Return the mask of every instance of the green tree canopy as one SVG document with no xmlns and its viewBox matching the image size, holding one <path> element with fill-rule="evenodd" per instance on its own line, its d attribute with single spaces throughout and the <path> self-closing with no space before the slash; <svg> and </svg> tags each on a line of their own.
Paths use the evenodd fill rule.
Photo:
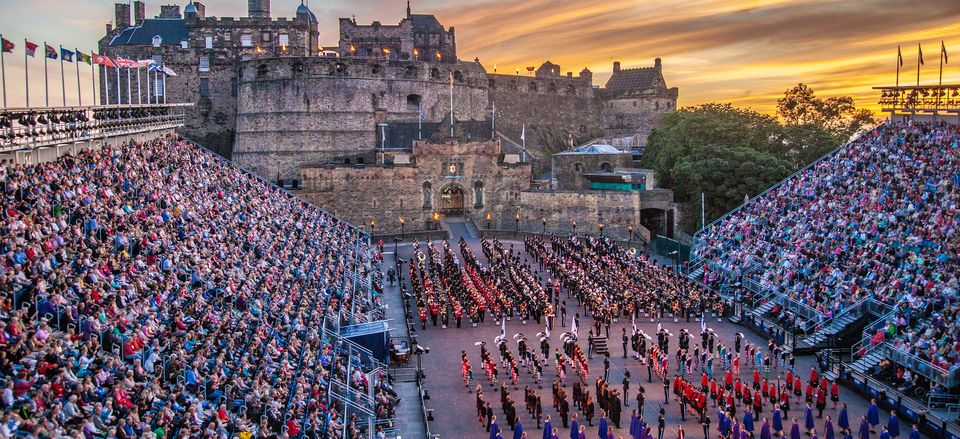
<svg viewBox="0 0 960 439">
<path fill-rule="evenodd" d="M 860 130 L 875 123 L 875 119 L 869 110 L 856 108 L 853 98 L 848 96 L 840 96 L 824 98 L 816 97 L 812 88 L 805 84 L 801 83 L 786 91 L 783 98 L 778 99 L 777 114 L 787 126 L 806 125 L 811 125 L 824 129 L 838 138 L 846 140 Z"/>
</svg>

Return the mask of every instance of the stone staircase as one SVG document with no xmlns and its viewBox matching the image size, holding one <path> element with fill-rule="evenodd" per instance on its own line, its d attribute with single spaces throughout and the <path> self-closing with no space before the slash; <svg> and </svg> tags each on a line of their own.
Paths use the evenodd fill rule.
<svg viewBox="0 0 960 439">
<path fill-rule="evenodd" d="M 589 342 L 593 347 L 592 351 L 596 355 L 605 355 L 609 352 L 609 348 L 607 344 L 607 339 L 601 336 L 599 337 L 589 337 Z"/>
<path fill-rule="evenodd" d="M 830 336 L 835 335 L 840 332 L 849 325 L 855 322 L 860 317 L 851 313 L 830 320 L 829 324 L 808 336 L 800 338 L 797 344 L 797 348 L 811 348 L 822 345 Z"/>
</svg>

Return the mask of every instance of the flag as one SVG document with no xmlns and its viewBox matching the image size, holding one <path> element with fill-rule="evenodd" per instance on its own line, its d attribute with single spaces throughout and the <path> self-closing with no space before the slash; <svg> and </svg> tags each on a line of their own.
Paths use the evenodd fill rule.
<svg viewBox="0 0 960 439">
<path fill-rule="evenodd" d="M 118 56 L 114 59 L 115 67 L 124 68 L 130 68 L 135 67 L 136 63 L 135 61 Z"/>
<path fill-rule="evenodd" d="M 523 124 L 522 127 L 522 129 L 520 137 L 521 141 L 524 141 L 525 139 L 525 124 Z"/>
<path fill-rule="evenodd" d="M 899 66 L 903 67 L 903 59 L 900 46 L 898 44 L 898 58 Z"/>
<path fill-rule="evenodd" d="M 657 326 L 657 330 L 659 333 L 662 329 L 661 323 L 659 322 L 658 322 Z"/>
<path fill-rule="evenodd" d="M 919 58 L 918 60 L 920 65 L 924 65 L 923 55 L 922 52 L 922 48 L 920 44 L 918 42 L 918 54 Z"/>
<path fill-rule="evenodd" d="M 78 62 L 84 62 L 88 64 L 92 64 L 92 59 L 90 55 L 77 51 Z"/>
<path fill-rule="evenodd" d="M 448 76 L 449 76 L 449 83 L 452 88 L 454 86 L 454 82 L 453 75 L 451 72 Z"/>
<path fill-rule="evenodd" d="M 149 59 L 145 60 L 138 60 L 134 62 L 134 67 L 139 68 L 152 66 L 155 62 L 153 60 Z"/>
<path fill-rule="evenodd" d="M 177 75 L 173 70 L 166 66 L 162 66 L 162 68 L 161 68 L 163 73 L 168 76 L 177 76 Z"/>
<path fill-rule="evenodd" d="M 572 317 L 571 332 L 576 336 L 578 336 L 578 329 L 576 321 L 576 316 Z"/>
<path fill-rule="evenodd" d="M 45 53 L 47 58 L 52 59 L 58 59 L 58 55 L 56 49 L 53 47 L 49 45 L 45 45 Z"/>
<path fill-rule="evenodd" d="M 418 104 L 418 116 L 421 121 L 425 116 L 423 109 L 422 103 Z"/>
<path fill-rule="evenodd" d="M 702 311 L 701 316 L 701 333 L 707 332 L 706 331 L 707 327 L 706 326 L 705 319 L 705 315 Z"/>
<path fill-rule="evenodd" d="M 93 53 L 91 53 L 92 60 L 94 64 L 103 65 L 107 67 L 117 67 L 117 66 L 112 59 L 105 55 Z"/>
<path fill-rule="evenodd" d="M 61 55 L 63 61 L 69 62 L 73 62 L 73 60 L 74 52 L 68 50 L 61 47 L 60 50 L 60 57 Z"/>
<path fill-rule="evenodd" d="M 149 66 L 148 67 L 148 72 L 162 72 L 162 66 L 158 64 L 153 64 Z"/>
<path fill-rule="evenodd" d="M 502 321 L 501 328 L 501 334 L 500 332 L 501 337 L 505 336 L 505 323 L 506 319 L 502 317 L 501 318 L 501 323 Z"/>
<path fill-rule="evenodd" d="M 37 49 L 38 45 L 34 43 L 25 40 L 25 46 L 26 54 L 32 57 L 36 56 L 35 55 L 35 50 Z"/>
<path fill-rule="evenodd" d="M 637 332 L 636 319 L 636 315 L 634 312 L 634 315 L 632 317 L 632 325 L 633 333 L 635 333 Z"/>
<path fill-rule="evenodd" d="M 941 52 L 943 57 L 944 63 L 948 63 L 948 58 L 944 43 L 945 42 L 941 41 Z"/>
<path fill-rule="evenodd" d="M 2 50 L 3 52 L 12 53 L 15 46 L 14 43 L 4 38 L 2 40 Z"/>
</svg>

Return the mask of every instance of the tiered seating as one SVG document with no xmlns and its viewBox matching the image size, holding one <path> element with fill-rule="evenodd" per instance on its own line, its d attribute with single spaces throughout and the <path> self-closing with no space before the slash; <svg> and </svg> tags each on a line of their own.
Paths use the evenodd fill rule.
<svg viewBox="0 0 960 439">
<path fill-rule="evenodd" d="M 943 123 L 888 123 L 879 127 L 742 207 L 702 233 L 698 256 L 724 272 L 738 272 L 768 290 L 815 309 L 825 322 L 867 296 L 895 307 L 885 335 L 880 334 L 874 346 L 887 340 L 905 357 L 896 360 L 916 365 L 917 358 L 949 375 L 956 375 L 960 343 L 956 322 L 958 274 L 960 177 L 960 131 L 957 126 Z M 801 325 L 802 316 L 777 316 L 786 326 Z"/>
<path fill-rule="evenodd" d="M 3 167 L 4 199 L 0 237 L 4 257 L 0 273 L 1 370 L 8 393 L 0 402 L 1 411 L 13 414 L 13 430 L 55 436 L 83 432 L 88 438 L 113 432 L 119 437 L 140 436 L 149 431 L 170 435 L 261 435 L 306 433 L 313 436 L 348 425 L 351 438 L 359 435 L 358 421 L 345 418 L 343 403 L 330 395 L 330 381 L 347 382 L 346 356 L 323 328 L 336 322 L 363 321 L 377 303 L 366 300 L 369 285 L 364 276 L 370 252 L 365 236 L 348 225 L 199 148 L 174 138 L 106 148 L 38 165 Z M 395 401 L 380 383 L 367 383 L 377 386 L 383 416 L 389 416 Z"/>
</svg>

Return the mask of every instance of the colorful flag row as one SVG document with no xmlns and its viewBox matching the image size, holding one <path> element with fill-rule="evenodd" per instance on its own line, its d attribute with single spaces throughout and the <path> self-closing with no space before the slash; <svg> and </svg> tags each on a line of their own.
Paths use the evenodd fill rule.
<svg viewBox="0 0 960 439">
<path fill-rule="evenodd" d="M 136 68 L 151 67 L 151 71 L 162 72 L 170 76 L 176 76 L 176 73 L 168 67 L 164 66 L 154 66 L 154 60 L 132 60 L 121 57 L 111 58 L 106 55 L 99 54 L 92 52 L 88 54 L 80 51 L 73 51 L 65 49 L 61 47 L 59 51 L 54 47 L 45 44 L 45 57 L 51 59 L 61 59 L 66 62 L 74 62 L 75 56 L 77 61 L 89 64 L 103 65 L 107 67 L 126 68 Z M 39 46 L 37 44 L 24 40 L 25 51 L 28 56 L 35 57 L 36 50 Z M 3 38 L 2 41 L 2 51 L 8 53 L 12 53 L 16 47 L 13 42 Z"/>
</svg>

